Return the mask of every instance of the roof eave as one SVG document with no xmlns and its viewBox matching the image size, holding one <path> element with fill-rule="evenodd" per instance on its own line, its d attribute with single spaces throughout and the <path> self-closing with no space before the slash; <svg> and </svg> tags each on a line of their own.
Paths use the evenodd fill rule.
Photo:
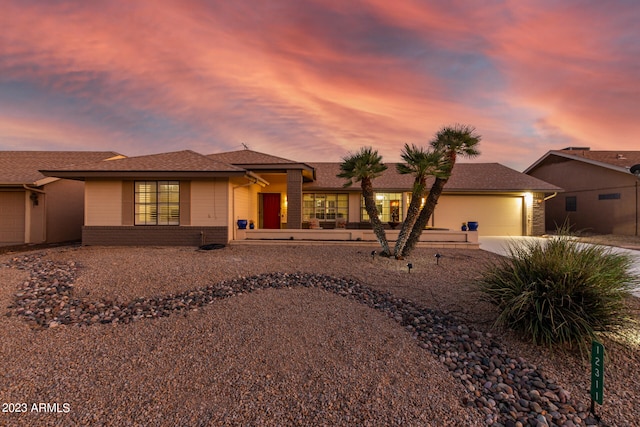
<svg viewBox="0 0 640 427">
<path fill-rule="evenodd" d="M 233 171 L 54 171 L 41 170 L 41 172 L 46 176 L 59 178 L 63 178 L 79 180 L 84 180 L 94 178 L 106 179 L 149 178 L 212 178 L 225 177 L 244 176 L 247 172 L 243 170 Z"/>
</svg>

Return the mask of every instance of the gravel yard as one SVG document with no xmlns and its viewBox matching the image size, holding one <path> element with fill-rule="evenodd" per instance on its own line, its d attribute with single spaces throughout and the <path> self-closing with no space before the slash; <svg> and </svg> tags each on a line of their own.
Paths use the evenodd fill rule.
<svg viewBox="0 0 640 427">
<path fill-rule="evenodd" d="M 474 250 L 438 250 L 443 256 L 436 266 L 435 249 L 417 249 L 409 260 L 399 261 L 370 256 L 375 247 L 274 245 L 270 246 L 232 246 L 212 251 L 197 251 L 192 248 L 131 248 L 63 247 L 32 252 L 0 255 L 0 296 L 2 339 L 0 343 L 0 403 L 26 404 L 26 413 L 0 413 L 0 425 L 400 425 L 467 426 L 492 424 L 513 425 L 527 413 L 526 422 L 543 423 L 556 406 L 559 417 L 551 422 L 577 425 L 595 421 L 585 414 L 589 404 L 589 363 L 568 355 L 528 346 L 509 334 L 491 330 L 492 307 L 480 302 L 471 282 L 496 255 Z M 640 334 L 622 343 L 604 341 L 608 352 L 604 405 L 596 409 L 607 425 L 638 425 L 640 407 L 635 401 L 640 394 Z M 514 420 L 498 416 L 501 392 L 509 402 L 508 371 L 544 383 L 545 389 L 522 391 Z M 17 311 L 16 294 L 27 293 L 27 288 L 41 296 L 22 296 L 31 311 L 41 310 L 40 323 Z M 488 371 L 474 378 L 460 366 L 473 365 L 483 351 L 492 351 L 504 361 L 496 366 L 490 352 L 475 369 Z M 37 288 L 42 281 L 62 282 L 73 279 L 73 288 L 63 292 Z M 447 324 L 446 329 L 433 332 L 429 322 Z M 63 319 L 64 304 L 75 307 L 73 314 Z M 41 271 L 39 280 L 33 279 L 33 270 Z M 415 306 L 433 310 L 417 312 Z M 637 298 L 629 302 L 637 310 Z M 60 276 L 50 274 L 58 267 Z"/>
</svg>

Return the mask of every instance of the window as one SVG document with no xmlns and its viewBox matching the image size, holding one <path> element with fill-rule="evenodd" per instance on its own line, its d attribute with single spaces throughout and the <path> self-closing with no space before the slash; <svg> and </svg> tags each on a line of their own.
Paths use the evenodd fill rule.
<svg viewBox="0 0 640 427">
<path fill-rule="evenodd" d="M 135 225 L 179 225 L 180 217 L 179 211 L 180 203 L 179 181 L 135 181 Z"/>
<path fill-rule="evenodd" d="M 375 193 L 375 201 L 381 222 L 400 222 L 403 220 L 402 213 L 402 193 Z M 364 199 L 363 197 L 361 200 L 361 215 L 362 221 L 369 221 L 369 217 L 366 211 Z"/>
<path fill-rule="evenodd" d="M 565 210 L 573 212 L 577 211 L 577 197 L 575 196 L 566 196 L 565 199 Z"/>
<path fill-rule="evenodd" d="M 348 194 L 331 194 L 305 193 L 303 196 L 303 221 L 309 221 L 312 219 L 317 219 L 323 221 L 334 221 L 339 218 L 348 218 Z"/>
<path fill-rule="evenodd" d="M 613 200 L 622 198 L 620 193 L 610 193 L 608 194 L 599 194 L 598 199 L 601 200 Z"/>
</svg>

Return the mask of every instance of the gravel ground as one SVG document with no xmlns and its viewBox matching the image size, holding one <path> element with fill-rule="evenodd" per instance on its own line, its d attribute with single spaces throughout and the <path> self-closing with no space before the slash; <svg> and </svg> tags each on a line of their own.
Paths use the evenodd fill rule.
<svg viewBox="0 0 640 427">
<path fill-rule="evenodd" d="M 456 351 L 437 352 L 431 340 L 423 338 L 420 324 L 409 322 L 403 312 L 388 313 L 320 288 L 289 287 L 241 292 L 149 320 L 130 313 L 119 322 L 97 318 L 88 326 L 58 325 L 44 329 L 16 314 L 16 295 L 31 280 L 28 272 L 5 266 L 0 269 L 0 307 L 10 315 L 0 319 L 3 338 L 0 347 L 1 368 L 0 403 L 27 403 L 27 413 L 0 414 L 0 425 L 424 425 L 442 426 L 487 425 L 496 421 L 490 396 L 451 364 L 464 359 Z M 33 266 L 39 257 L 72 272 L 73 286 L 65 301 L 84 301 L 122 307 L 138 299 L 149 301 L 177 294 L 183 302 L 193 290 L 232 280 L 238 283 L 265 273 L 299 273 L 301 279 L 320 274 L 356 281 L 379 293 L 388 293 L 421 306 L 455 318 L 468 335 L 503 347 L 518 368 L 533 365 L 547 386 L 565 391 L 575 412 L 562 420 L 567 425 L 595 422 L 584 414 L 589 402 L 589 364 L 569 354 L 555 353 L 525 344 L 509 334 L 489 330 L 494 314 L 491 307 L 481 302 L 471 283 L 497 255 L 473 250 L 437 250 L 442 256 L 436 266 L 435 249 L 417 249 L 409 260 L 399 261 L 370 256 L 374 247 L 292 246 L 234 246 L 212 251 L 196 251 L 192 248 L 117 248 L 77 247 L 49 249 L 29 254 Z M 635 400 L 640 394 L 640 339 L 637 331 L 624 342 L 604 341 L 608 354 L 605 389 L 605 404 L 596 410 L 606 425 L 638 425 L 640 409 Z M 0 264 L 9 264 L 24 254 L 0 254 Z M 528 421 L 529 425 L 545 425 L 532 408 Z M 63 283 L 69 277 L 62 275 L 49 280 Z M 629 302 L 637 311 L 639 304 L 634 297 Z M 526 403 L 534 405 L 534 393 Z"/>
</svg>

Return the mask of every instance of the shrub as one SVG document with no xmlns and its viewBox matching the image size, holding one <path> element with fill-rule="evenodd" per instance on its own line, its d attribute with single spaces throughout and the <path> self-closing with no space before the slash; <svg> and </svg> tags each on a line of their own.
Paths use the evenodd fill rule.
<svg viewBox="0 0 640 427">
<path fill-rule="evenodd" d="M 479 286 L 486 300 L 498 307 L 499 315 L 494 324 L 515 330 L 536 344 L 577 346 L 582 349 L 600 333 L 618 332 L 631 318 L 624 301 L 633 287 L 640 283 L 638 277 L 629 271 L 633 259 L 625 254 L 615 253 L 605 246 L 581 244 L 566 233 L 561 234 L 549 240 L 532 240 L 520 245 L 513 242 L 507 247 L 509 255 L 496 265 L 490 266 L 479 281 Z"/>
</svg>

